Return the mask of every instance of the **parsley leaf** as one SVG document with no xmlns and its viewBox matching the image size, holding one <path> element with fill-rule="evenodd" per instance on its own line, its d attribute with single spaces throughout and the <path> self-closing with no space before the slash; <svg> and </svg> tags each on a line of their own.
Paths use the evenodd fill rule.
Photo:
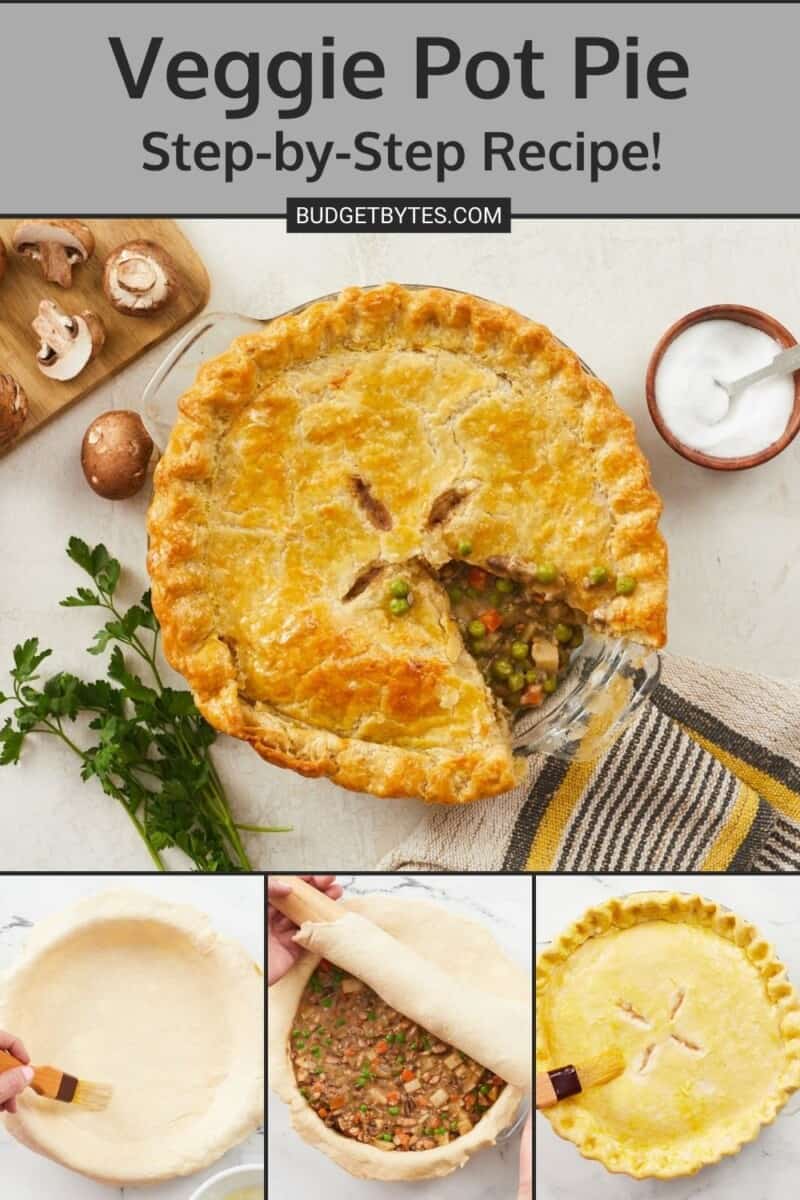
<svg viewBox="0 0 800 1200">
<path fill-rule="evenodd" d="M 236 824 L 209 751 L 218 735 L 197 710 L 191 693 L 164 685 L 156 656 L 160 631 L 148 593 L 124 611 L 117 607 L 114 596 L 121 577 L 121 566 L 102 543 L 92 548 L 74 536 L 66 548 L 69 558 L 90 575 L 96 590 L 82 586 L 60 603 L 65 607 L 100 607 L 109 615 L 87 652 L 99 656 L 111 645 L 106 678 L 88 682 L 66 671 L 53 674 L 39 688 L 37 669 L 53 651 L 40 648 L 36 637 L 13 648 L 13 696 L 0 695 L 0 705 L 16 700 L 17 706 L 0 731 L 0 766 L 19 763 L 26 739 L 33 734 L 55 735 L 78 756 L 82 780 L 96 780 L 107 794 L 122 804 L 159 870 L 167 869 L 161 853 L 178 847 L 201 872 L 252 870 L 240 833 L 241 829 L 259 833 L 284 832 L 287 828 Z M 82 746 L 64 726 L 86 717 L 93 742 Z M 125 651 L 144 662 L 147 678 L 142 678 L 126 659 Z"/>
</svg>

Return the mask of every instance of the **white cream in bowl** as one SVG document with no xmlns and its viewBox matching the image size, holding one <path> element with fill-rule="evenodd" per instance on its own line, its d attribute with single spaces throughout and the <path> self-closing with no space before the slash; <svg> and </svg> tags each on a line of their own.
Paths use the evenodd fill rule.
<svg viewBox="0 0 800 1200">
<path fill-rule="evenodd" d="M 675 337 L 663 352 L 655 377 L 655 397 L 662 419 L 676 438 L 689 447 L 719 458 L 737 458 L 760 453 L 781 437 L 787 427 L 794 404 L 794 376 L 790 374 L 762 381 L 749 387 L 732 403 L 719 382 L 731 382 L 771 362 L 785 347 L 761 330 L 734 319 L 711 319 L 695 322 Z"/>
</svg>

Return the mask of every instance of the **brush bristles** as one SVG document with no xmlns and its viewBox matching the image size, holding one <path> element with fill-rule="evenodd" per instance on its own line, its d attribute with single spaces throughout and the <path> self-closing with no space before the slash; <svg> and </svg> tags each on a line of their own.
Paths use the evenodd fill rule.
<svg viewBox="0 0 800 1200">
<path fill-rule="evenodd" d="M 592 1087 L 607 1083 L 619 1076 L 625 1070 L 625 1062 L 619 1050 L 614 1049 L 596 1057 L 589 1062 L 577 1068 L 580 1083 L 583 1090 Z"/>
<path fill-rule="evenodd" d="M 83 1081 L 79 1081 L 72 1102 L 77 1105 L 90 1111 L 101 1111 L 109 1106 L 112 1096 L 112 1088 L 107 1085 Z"/>
</svg>

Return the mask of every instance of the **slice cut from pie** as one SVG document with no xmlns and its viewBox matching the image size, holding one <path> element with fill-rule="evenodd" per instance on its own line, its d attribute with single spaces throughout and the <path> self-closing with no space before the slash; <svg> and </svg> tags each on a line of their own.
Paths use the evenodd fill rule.
<svg viewBox="0 0 800 1200">
<path fill-rule="evenodd" d="M 591 909 L 538 958 L 536 986 L 537 1070 L 548 1070 L 574 1062 L 585 1062 L 616 1046 L 626 1061 L 625 1072 L 612 1082 L 565 1101 L 545 1113 L 557 1133 L 575 1143 L 584 1156 L 600 1160 L 608 1169 L 638 1178 L 686 1176 L 738 1150 L 772 1120 L 800 1083 L 800 1001 L 773 949 L 751 924 L 709 899 L 672 893 L 639 893 Z"/>
<path fill-rule="evenodd" d="M 204 366 L 180 404 L 179 418 L 157 472 L 149 525 L 153 598 L 169 660 L 187 678 L 202 712 L 215 727 L 249 741 L 264 758 L 311 776 L 326 775 L 350 789 L 461 803 L 505 791 L 521 777 L 521 765 L 512 755 L 509 717 L 521 707 L 539 704 L 557 685 L 584 626 L 659 647 L 665 639 L 666 549 L 657 527 L 661 507 L 629 420 L 603 385 L 546 329 L 507 309 L 459 292 L 390 286 L 350 289 L 236 340 L 225 354 Z"/>
</svg>

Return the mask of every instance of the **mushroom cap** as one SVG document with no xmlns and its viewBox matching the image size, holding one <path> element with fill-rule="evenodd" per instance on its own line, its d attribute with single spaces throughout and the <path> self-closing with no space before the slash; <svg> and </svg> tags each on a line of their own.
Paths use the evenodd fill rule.
<svg viewBox="0 0 800 1200">
<path fill-rule="evenodd" d="M 92 421 L 84 435 L 81 451 L 81 464 L 89 486 L 100 496 L 115 500 L 128 498 L 140 490 L 145 480 L 154 445 L 138 413 L 128 410 L 113 410 L 101 414 Z"/>
<path fill-rule="evenodd" d="M 20 221 L 15 228 L 12 241 L 15 251 L 36 257 L 38 246 L 44 242 L 53 242 L 63 246 L 74 255 L 73 261 L 85 262 L 94 252 L 95 244 L 94 237 L 89 228 L 80 221 L 66 219 L 44 218 L 33 218 Z"/>
<path fill-rule="evenodd" d="M 38 315 L 31 324 L 40 339 L 40 347 L 36 357 L 39 370 L 49 378 L 60 381 L 67 381 L 76 377 L 99 352 L 105 340 L 105 330 L 102 322 L 97 315 L 87 310 L 75 315 L 66 314 L 54 301 L 44 300 L 40 303 Z"/>
<path fill-rule="evenodd" d="M 7 252 L 2 238 L 0 238 L 0 281 L 4 277 L 7 267 Z"/>
<path fill-rule="evenodd" d="M 146 316 L 161 310 L 169 303 L 179 286 L 179 276 L 171 256 L 157 243 L 146 240 L 133 240 L 116 247 L 107 257 L 104 269 L 103 286 L 106 297 L 115 309 L 129 316 Z"/>
<path fill-rule="evenodd" d="M 18 435 L 27 418 L 29 409 L 26 393 L 13 377 L 8 374 L 0 374 L 0 449 L 8 446 Z"/>
</svg>

